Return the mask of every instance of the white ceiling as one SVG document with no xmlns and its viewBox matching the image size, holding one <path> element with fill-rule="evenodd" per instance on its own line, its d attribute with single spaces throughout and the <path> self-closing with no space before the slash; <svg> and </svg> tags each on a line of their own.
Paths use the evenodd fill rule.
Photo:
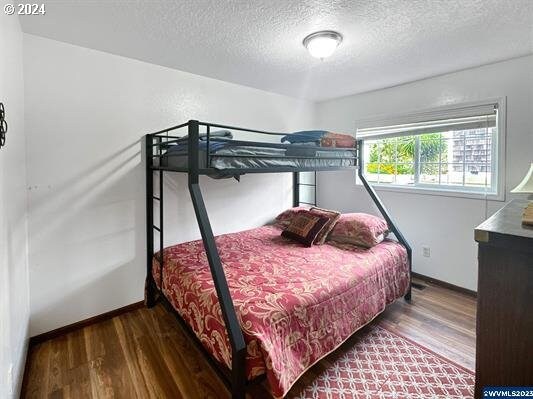
<svg viewBox="0 0 533 399">
<path fill-rule="evenodd" d="M 46 15 L 20 17 L 25 32 L 173 68 L 269 91 L 315 100 L 321 100 L 395 85 L 457 70 L 533 53 L 533 0 L 188 0 L 136 0 L 47 0 Z M 344 41 L 331 58 L 321 61 L 310 57 L 300 42 L 308 33 L 331 28 L 343 33 Z"/>
</svg>

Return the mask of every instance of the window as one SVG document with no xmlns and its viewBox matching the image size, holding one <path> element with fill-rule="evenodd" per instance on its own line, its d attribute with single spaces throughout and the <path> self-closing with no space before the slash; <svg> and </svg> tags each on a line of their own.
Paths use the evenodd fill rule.
<svg viewBox="0 0 533 399">
<path fill-rule="evenodd" d="M 362 154 L 364 175 L 369 182 L 380 187 L 397 187 L 498 196 L 498 154 L 499 132 L 498 103 L 487 104 L 457 108 L 443 109 L 390 119 L 388 124 L 369 121 L 365 122 L 368 127 L 358 127 L 357 138 L 364 141 Z"/>
</svg>

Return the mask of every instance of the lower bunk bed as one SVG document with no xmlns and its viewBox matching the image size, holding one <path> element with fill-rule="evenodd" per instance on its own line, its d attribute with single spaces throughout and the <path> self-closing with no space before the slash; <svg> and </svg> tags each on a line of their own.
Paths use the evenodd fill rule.
<svg viewBox="0 0 533 399">
<path fill-rule="evenodd" d="M 388 239 L 369 249 L 329 241 L 324 244 L 308 247 L 281 236 L 281 229 L 274 224 L 237 233 L 222 235 L 215 238 L 235 309 L 246 343 L 246 376 L 249 381 L 266 375 L 272 395 L 277 398 L 285 396 L 302 374 L 322 358 L 336 349 L 355 332 L 375 318 L 386 306 L 407 293 L 410 286 L 409 258 L 406 248 L 397 242 Z M 159 264 L 160 253 L 155 254 L 152 261 L 152 281 L 161 291 L 167 301 L 199 339 L 208 353 L 221 365 L 230 370 L 232 351 L 202 240 L 198 240 L 169 247 L 163 250 L 163 272 Z"/>
</svg>

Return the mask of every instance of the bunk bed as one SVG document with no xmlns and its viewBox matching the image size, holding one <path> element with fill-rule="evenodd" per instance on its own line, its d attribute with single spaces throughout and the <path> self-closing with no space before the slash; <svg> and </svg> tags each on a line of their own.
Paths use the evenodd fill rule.
<svg viewBox="0 0 533 399">
<path fill-rule="evenodd" d="M 160 301 L 174 314 L 230 389 L 234 398 L 243 399 L 248 385 L 267 378 L 274 396 L 281 397 L 308 367 L 299 369 L 297 364 L 302 357 L 309 366 L 338 347 L 341 343 L 383 310 L 384 306 L 403 295 L 408 302 L 411 298 L 411 248 L 363 174 L 362 141 L 352 148 L 320 147 L 284 143 L 287 134 L 263 131 L 192 120 L 145 136 L 147 228 L 147 258 L 146 303 L 150 308 Z M 354 170 L 397 240 L 388 240 L 367 251 L 350 245 L 324 245 L 304 248 L 281 237 L 277 226 L 266 226 L 243 232 L 214 237 L 199 184 L 199 177 L 204 175 L 216 178 L 236 178 L 249 173 L 293 173 L 293 207 L 308 203 L 300 198 L 302 186 L 310 184 L 300 181 L 300 172 L 332 171 L 344 169 Z M 188 174 L 188 186 L 201 235 L 201 240 L 164 248 L 163 191 L 163 172 L 182 172 Z M 365 279 L 376 281 L 389 281 L 389 287 L 383 287 L 382 303 L 375 309 L 360 298 L 374 294 L 360 287 L 375 287 L 371 284 L 354 284 Z M 287 307 L 292 311 L 311 313 L 296 323 L 282 320 L 292 320 Z M 243 133 L 245 139 L 233 140 L 230 131 Z M 158 225 L 154 221 L 154 203 L 159 203 Z M 154 173 L 159 180 L 159 193 L 154 193 Z M 159 249 L 155 251 L 154 234 L 159 234 Z M 264 137 L 262 141 L 248 140 L 249 135 Z M 275 346 L 290 347 L 290 353 L 278 350 Z M 315 337 L 310 340 L 297 340 L 305 334 Z M 373 275 L 364 274 L 373 269 Z"/>
</svg>

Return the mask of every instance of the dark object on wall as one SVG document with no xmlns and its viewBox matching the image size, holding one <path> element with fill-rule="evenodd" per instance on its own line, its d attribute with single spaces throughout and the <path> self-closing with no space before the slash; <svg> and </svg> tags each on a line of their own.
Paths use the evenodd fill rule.
<svg viewBox="0 0 533 399">
<path fill-rule="evenodd" d="M 230 293 L 199 184 L 199 176 L 242 175 L 248 173 L 293 173 L 293 207 L 306 202 L 300 201 L 300 186 L 308 185 L 300 181 L 299 172 L 329 171 L 347 169 L 356 171 L 365 188 L 399 242 L 406 248 L 409 260 L 409 267 L 411 272 L 411 247 L 399 230 L 373 188 L 366 180 L 363 173 L 362 141 L 358 142 L 356 148 L 352 148 L 349 156 L 342 153 L 342 157 L 301 155 L 296 158 L 310 160 L 308 164 L 294 164 L 262 162 L 260 167 L 233 167 L 219 170 L 211 166 L 215 155 L 209 146 L 212 140 L 211 132 L 213 128 L 239 131 L 273 137 L 286 135 L 286 133 L 275 133 L 192 120 L 145 136 L 147 231 L 147 276 L 145 290 L 145 302 L 148 307 L 153 307 L 159 299 L 174 314 L 203 352 L 223 381 L 231 390 L 233 399 L 244 399 L 248 385 L 261 381 L 264 375 L 247 382 L 245 364 L 246 346 Z M 189 190 L 216 291 L 232 350 L 232 365 L 231 370 L 215 361 L 205 349 L 192 330 L 172 307 L 153 279 L 152 270 L 152 262 L 154 258 L 154 233 L 159 235 L 159 257 L 154 259 L 160 264 L 160 279 L 165 266 L 163 254 L 164 232 L 163 206 L 164 200 L 164 188 L 163 173 L 168 172 L 187 172 Z M 161 160 L 169 155 L 164 152 L 169 145 L 182 142 L 184 137 L 177 136 L 180 129 L 187 129 L 187 152 L 174 154 L 174 156 L 187 156 L 186 166 L 177 166 L 165 165 Z M 285 155 L 265 155 L 252 153 L 247 155 L 224 155 L 216 154 L 216 157 L 236 157 L 253 158 L 256 162 L 260 160 L 287 160 Z M 275 148 L 289 149 L 295 146 L 270 141 L 248 141 L 244 143 L 250 147 Z M 322 159 L 338 160 L 343 158 L 354 162 L 336 163 L 314 163 L 310 161 Z M 200 151 L 200 128 L 205 129 L 206 151 Z M 159 193 L 154 193 L 154 172 L 158 172 Z M 320 150 L 330 154 L 347 149 L 321 148 Z M 154 203 L 159 204 L 159 211 L 154 218 Z M 411 298 L 411 287 L 405 297 L 408 302 Z M 160 221 L 157 226 L 154 219 Z M 162 287 L 161 279 L 158 286 Z"/>
<path fill-rule="evenodd" d="M 0 148 L 4 146 L 5 145 L 6 135 L 8 129 L 8 125 L 5 119 L 5 111 L 4 104 L 0 102 Z"/>
<path fill-rule="evenodd" d="M 533 228 L 520 224 L 523 211 L 528 204 L 527 200 L 514 200 L 475 229 L 475 239 L 479 244 L 476 363 L 475 398 L 481 398 L 484 386 L 529 386 L 533 384 L 533 313 L 530 306 L 533 301 Z"/>
</svg>

